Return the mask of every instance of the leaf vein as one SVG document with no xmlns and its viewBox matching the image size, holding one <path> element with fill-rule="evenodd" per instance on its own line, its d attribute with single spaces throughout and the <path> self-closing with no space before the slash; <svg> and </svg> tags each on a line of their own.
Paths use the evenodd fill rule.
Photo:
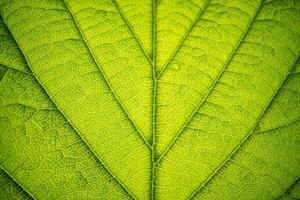
<svg viewBox="0 0 300 200">
<path fill-rule="evenodd" d="M 277 199 L 281 199 L 283 196 L 286 196 L 293 199 L 298 199 L 298 198 L 291 196 L 293 195 L 287 194 L 291 191 L 288 191 L 294 187 L 294 186 L 298 184 L 299 181 L 300 183 L 300 178 L 297 178 L 294 182 L 287 187 Z"/>
<path fill-rule="evenodd" d="M 210 87 L 205 95 L 197 106 L 196 108 L 188 118 L 183 125 L 179 130 L 179 131 L 171 142 L 166 149 L 158 159 L 155 163 L 159 163 L 162 159 L 168 152 L 176 142 L 180 135 L 181 135 L 185 128 L 192 119 L 199 109 L 203 104 L 211 93 L 215 87 L 215 86 L 221 77 L 227 67 L 231 61 L 235 53 L 242 42 L 246 36 L 249 31 L 252 24 L 255 18 L 261 7 L 261 3 L 257 8 L 255 13 L 247 27 L 245 32 L 242 35 L 232 51 L 226 62 L 223 66 L 218 75 L 211 86 Z"/>
<path fill-rule="evenodd" d="M 267 132 L 272 131 L 283 128 L 298 122 L 300 121 L 300 118 L 299 118 L 292 120 L 286 123 L 281 124 L 277 126 L 262 130 L 256 131 L 253 132 L 255 133 L 263 133 Z"/>
<path fill-rule="evenodd" d="M 7 25 L 4 19 L 3 18 L 3 22 L 6 26 L 10 32 L 18 47 L 22 53 L 26 62 L 27 62 L 28 66 L 29 67 L 31 71 L 33 76 L 34 76 L 38 83 L 43 89 L 46 94 L 66 120 L 71 126 L 75 131 L 86 146 L 92 153 L 95 157 L 105 169 L 109 175 L 115 179 L 124 190 L 125 191 L 126 191 L 128 195 L 134 199 L 136 199 L 133 195 L 125 186 L 121 181 L 117 179 L 117 178 L 104 163 L 97 155 L 92 149 L 85 139 L 82 137 L 80 133 L 74 125 L 60 108 L 54 100 L 47 91 L 43 84 L 42 84 L 38 78 L 35 74 L 30 65 L 30 63 L 21 47 L 12 32 Z"/>
<path fill-rule="evenodd" d="M 156 0 L 152 0 L 152 64 L 153 62 L 152 71 L 153 91 L 153 97 L 152 102 L 153 100 L 152 111 L 152 130 L 151 159 L 151 177 L 150 184 L 150 199 L 153 200 L 155 199 L 155 193 L 156 173 L 156 166 L 155 162 L 156 150 L 156 143 L 155 145 L 156 139 L 156 114 L 157 116 L 156 107 L 156 100 L 157 96 L 156 94 L 157 90 L 157 86 L 156 69 L 156 36 L 157 38 L 156 31 Z"/>
<path fill-rule="evenodd" d="M 137 35 L 135 33 L 132 27 L 125 16 L 125 15 L 121 9 L 117 1 L 118 0 L 113 0 L 114 3 L 119 12 L 122 17 L 124 21 L 128 27 L 133 36 L 137 42 L 142 51 L 151 65 L 153 65 L 153 64 L 149 56 L 146 51 Z"/>
<path fill-rule="evenodd" d="M 203 7 L 198 14 L 193 23 L 185 33 L 185 34 L 178 44 L 176 48 L 171 55 L 168 60 L 164 65 L 162 68 L 162 70 L 158 73 L 157 78 L 158 80 L 161 77 L 165 70 L 169 65 L 171 62 L 175 57 L 178 52 L 183 45 L 184 42 L 193 29 L 196 25 L 197 23 L 200 19 L 202 15 L 207 8 L 210 1 L 211 0 L 206 0 Z"/>
<path fill-rule="evenodd" d="M 273 95 L 265 106 L 253 126 L 250 130 L 249 132 L 244 138 L 233 150 L 226 158 L 226 159 L 221 162 L 220 164 L 205 181 L 192 193 L 188 199 L 192 199 L 200 190 L 212 180 L 214 176 L 216 176 L 220 169 L 238 152 L 244 144 L 250 137 L 254 132 L 255 129 L 266 112 L 267 108 L 268 109 L 272 102 L 278 94 L 283 85 L 287 79 L 287 78 L 294 67 L 297 61 L 297 59 L 296 58 L 294 62 L 291 66 L 286 76 L 284 77 L 276 90 L 277 91 L 274 91 Z"/>
<path fill-rule="evenodd" d="M 151 148 L 150 144 L 138 128 L 132 118 L 126 110 L 124 106 L 121 102 L 119 98 L 107 78 L 104 72 L 100 66 L 91 49 L 84 35 L 81 30 L 79 25 L 75 19 L 74 15 L 71 11 L 68 5 L 65 0 L 62 0 L 68 11 L 70 13 L 74 23 L 76 26 L 86 46 L 89 51 L 94 62 L 98 68 L 107 85 L 112 93 L 115 99 L 118 103 L 121 108 L 133 126 L 134 127 L 141 138 L 148 147 Z"/>
<path fill-rule="evenodd" d="M 31 193 L 27 190 L 26 189 L 20 182 L 16 179 L 15 178 L 12 174 L 1 165 L 0 168 L 5 174 L 9 176 L 12 180 L 13 181 L 29 196 L 33 199 L 36 199 L 32 193 Z"/>
</svg>

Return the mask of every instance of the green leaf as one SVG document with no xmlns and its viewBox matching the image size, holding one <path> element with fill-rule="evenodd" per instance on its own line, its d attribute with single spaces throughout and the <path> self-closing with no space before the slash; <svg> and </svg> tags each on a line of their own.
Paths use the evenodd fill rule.
<svg viewBox="0 0 300 200">
<path fill-rule="evenodd" d="M 1 0 L 0 8 L 0 199 L 158 199 L 299 199 L 300 153 L 300 0 L 122 0 Z"/>
</svg>

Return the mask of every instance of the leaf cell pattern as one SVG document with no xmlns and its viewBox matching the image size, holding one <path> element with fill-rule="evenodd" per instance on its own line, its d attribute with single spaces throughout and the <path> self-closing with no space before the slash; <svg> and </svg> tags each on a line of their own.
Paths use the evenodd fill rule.
<svg viewBox="0 0 300 200">
<path fill-rule="evenodd" d="M 60 0 L 1 0 L 0 8 L 0 199 L 149 199 L 153 200 L 198 199 L 300 199 L 300 194 L 300 28 L 300 0 Z"/>
</svg>

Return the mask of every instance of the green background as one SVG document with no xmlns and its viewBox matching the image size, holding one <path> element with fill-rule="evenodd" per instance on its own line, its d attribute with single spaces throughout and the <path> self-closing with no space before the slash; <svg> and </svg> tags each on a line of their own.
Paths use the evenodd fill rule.
<svg viewBox="0 0 300 200">
<path fill-rule="evenodd" d="M 0 137 L 0 199 L 154 199 L 159 200 L 194 199 L 296 199 L 300 197 L 300 139 L 300 0 L 294 0 L 84 0 L 0 0 Z"/>
</svg>

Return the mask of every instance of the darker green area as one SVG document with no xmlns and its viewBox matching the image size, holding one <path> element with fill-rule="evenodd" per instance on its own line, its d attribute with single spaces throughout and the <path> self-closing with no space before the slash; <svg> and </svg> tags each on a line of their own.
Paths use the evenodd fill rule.
<svg viewBox="0 0 300 200">
<path fill-rule="evenodd" d="M 8 69 L 8 68 L 0 64 L 0 81 L 2 81 L 2 80 Z"/>
<path fill-rule="evenodd" d="M 12 179 L 4 170 L 0 169 L 0 198 L 1 200 L 8 199 L 16 199 L 29 200 L 33 200 L 33 198 L 23 190 L 21 186 Z"/>
</svg>

